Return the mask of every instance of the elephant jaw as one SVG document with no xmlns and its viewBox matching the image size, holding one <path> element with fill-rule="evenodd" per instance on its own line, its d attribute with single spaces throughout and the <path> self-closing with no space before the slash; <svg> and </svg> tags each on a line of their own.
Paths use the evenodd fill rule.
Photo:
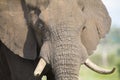
<svg viewBox="0 0 120 80">
<path fill-rule="evenodd" d="M 88 59 L 87 59 L 84 64 L 89 68 L 94 71 L 101 74 L 110 74 L 114 72 L 115 70 L 115 68 L 111 69 L 113 70 L 108 70 L 100 67 L 98 66 Z"/>
</svg>

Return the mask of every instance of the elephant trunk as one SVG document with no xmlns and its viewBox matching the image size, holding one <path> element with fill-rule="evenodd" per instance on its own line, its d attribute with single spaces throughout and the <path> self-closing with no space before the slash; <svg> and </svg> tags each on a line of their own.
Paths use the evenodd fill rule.
<svg viewBox="0 0 120 80">
<path fill-rule="evenodd" d="M 57 27 L 59 26 L 55 27 L 57 28 L 52 28 L 51 38 L 52 50 L 52 54 L 51 63 L 53 70 L 53 71 L 55 74 L 55 76 L 56 80 L 78 80 L 79 76 L 79 73 L 80 65 L 85 62 L 85 61 L 87 57 L 87 53 L 85 53 L 86 50 L 85 49 L 81 42 L 81 40 L 79 36 L 80 36 L 80 32 L 79 31 L 80 29 L 72 27 L 75 25 L 71 25 L 68 27 L 64 25 L 62 26 Z"/>
<path fill-rule="evenodd" d="M 79 55 L 80 56 L 77 51 L 75 47 L 72 46 L 74 45 L 67 44 L 63 44 L 65 45 L 60 45 L 58 50 L 57 48 L 57 53 L 56 53 L 53 61 L 54 61 L 53 65 L 51 66 L 53 66 L 53 70 L 55 74 L 56 80 L 78 80 L 79 73 L 80 63 L 79 65 L 80 61 Z"/>
</svg>

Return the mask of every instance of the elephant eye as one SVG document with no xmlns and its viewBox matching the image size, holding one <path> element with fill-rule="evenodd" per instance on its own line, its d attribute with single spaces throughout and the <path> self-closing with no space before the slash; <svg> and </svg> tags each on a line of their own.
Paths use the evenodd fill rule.
<svg viewBox="0 0 120 80">
<path fill-rule="evenodd" d="M 38 17 L 41 12 L 41 10 L 39 8 L 31 6 L 32 5 L 27 5 L 28 12 L 34 11 L 34 14 L 38 15 Z"/>
<path fill-rule="evenodd" d="M 45 28 L 44 27 L 44 22 L 42 20 L 38 19 L 38 21 L 36 23 L 39 29 Z"/>
<path fill-rule="evenodd" d="M 85 7 L 83 6 L 81 10 L 84 11 Z"/>
<path fill-rule="evenodd" d="M 86 28 L 86 27 L 85 25 L 82 29 L 83 32 Z"/>
<path fill-rule="evenodd" d="M 41 12 L 42 11 L 37 8 L 35 8 L 35 15 L 36 13 L 39 17 L 39 15 Z"/>
</svg>

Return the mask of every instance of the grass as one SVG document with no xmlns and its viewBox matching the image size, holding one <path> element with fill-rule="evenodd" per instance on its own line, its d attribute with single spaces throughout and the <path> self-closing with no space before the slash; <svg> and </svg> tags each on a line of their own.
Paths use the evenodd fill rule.
<svg viewBox="0 0 120 80">
<path fill-rule="evenodd" d="M 42 80 L 46 80 L 46 76 L 44 76 L 43 75 Z"/>
</svg>

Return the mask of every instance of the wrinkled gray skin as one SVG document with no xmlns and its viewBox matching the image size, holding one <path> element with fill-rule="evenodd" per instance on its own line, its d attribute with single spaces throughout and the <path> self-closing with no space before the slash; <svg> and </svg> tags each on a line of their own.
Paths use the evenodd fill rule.
<svg viewBox="0 0 120 80">
<path fill-rule="evenodd" d="M 105 35 L 109 30 L 111 21 L 109 16 L 104 5 L 102 4 L 101 0 L 48 0 L 24 0 L 27 1 L 21 0 L 10 0 L 12 1 L 6 0 L 2 0 L 0 3 L 2 6 L 0 9 L 1 10 L 0 15 L 1 19 L 0 20 L 0 40 L 12 51 L 19 56 L 24 58 L 33 60 L 33 61 L 40 56 L 41 57 L 52 67 L 52 71 L 55 75 L 55 80 L 78 80 L 80 66 L 83 64 L 88 57 L 88 55 L 91 55 L 96 48 L 97 45 L 100 39 L 105 36 Z M 14 78 L 15 75 L 13 69 L 14 64 L 10 64 L 8 60 L 8 63 L 12 73 Z M 26 63 L 21 65 L 27 65 L 30 69 L 31 65 L 30 63 L 30 67 L 29 67 L 27 62 Z M 12 61 L 8 56 L 7 60 L 8 58 L 12 63 Z M 40 55 L 38 56 L 39 51 L 40 51 Z M 17 63 L 21 62 L 21 60 Z M 32 71 L 34 68 L 33 66 Z M 30 8 L 31 10 L 28 9 Z"/>
</svg>

